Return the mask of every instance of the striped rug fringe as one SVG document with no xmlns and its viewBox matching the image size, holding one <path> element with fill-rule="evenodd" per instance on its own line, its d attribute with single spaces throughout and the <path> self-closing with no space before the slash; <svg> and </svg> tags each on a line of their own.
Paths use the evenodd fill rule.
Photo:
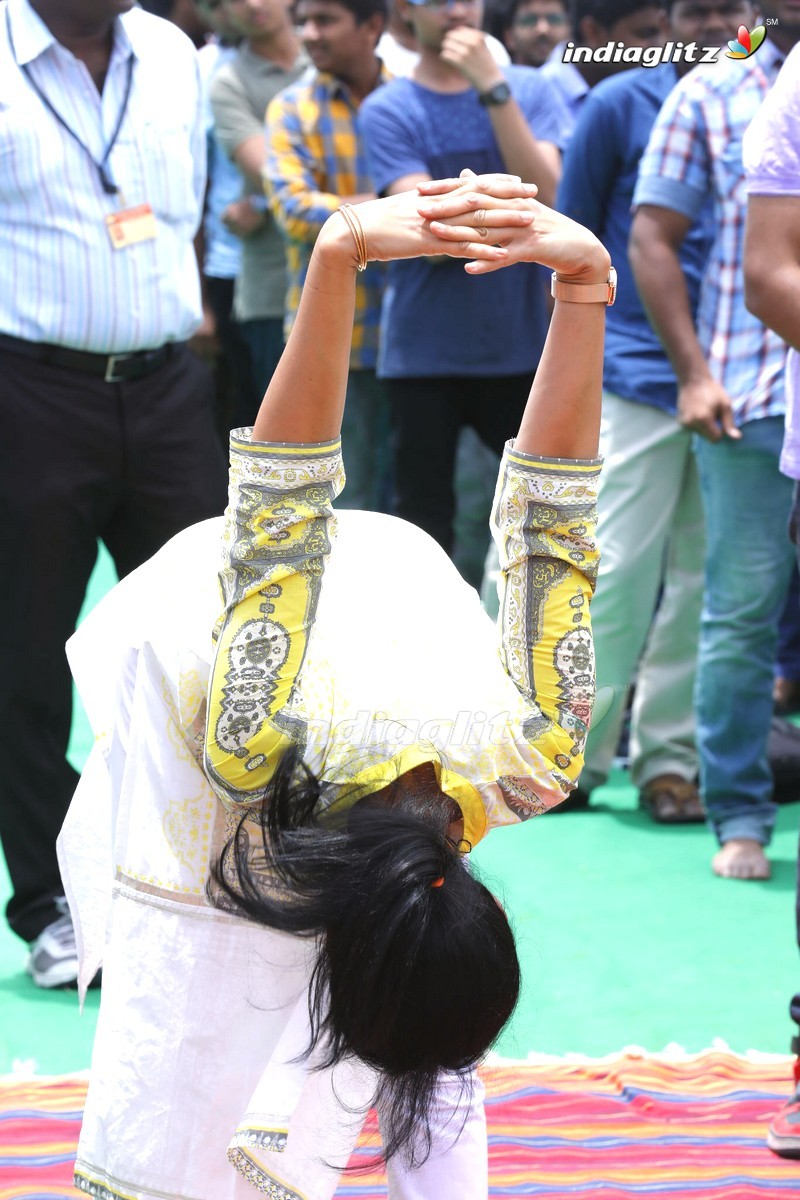
<svg viewBox="0 0 800 1200">
<path fill-rule="evenodd" d="M 634 1049 L 600 1060 L 538 1056 L 524 1062 L 490 1061 L 482 1071 L 487 1090 L 490 1167 L 490 1200 L 540 1196 L 549 1200 L 633 1200 L 651 1195 L 668 1200 L 799 1200 L 800 1163 L 779 1159 L 765 1147 L 765 1132 L 771 1116 L 791 1093 L 792 1059 L 781 1056 L 751 1054 L 739 1057 L 724 1047 L 689 1056 L 673 1046 L 658 1056 Z M 54 1078 L 0 1077 L 0 1200 L 41 1200 L 76 1195 L 70 1181 L 87 1081 L 84 1074 Z M 337 1194 L 340 1200 L 386 1200 L 385 1177 L 371 1165 L 377 1143 L 376 1124 L 371 1116 L 352 1164 L 368 1169 L 345 1176 Z"/>
</svg>

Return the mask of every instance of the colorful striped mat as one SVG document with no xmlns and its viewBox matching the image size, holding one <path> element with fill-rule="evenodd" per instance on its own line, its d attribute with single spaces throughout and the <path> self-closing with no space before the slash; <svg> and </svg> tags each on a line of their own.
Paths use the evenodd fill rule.
<svg viewBox="0 0 800 1200">
<path fill-rule="evenodd" d="M 625 1200 L 650 1195 L 676 1200 L 800 1200 L 800 1164 L 779 1159 L 766 1149 L 763 1136 L 771 1115 L 790 1093 L 790 1060 L 753 1062 L 719 1050 L 688 1058 L 652 1058 L 630 1052 L 602 1062 L 561 1060 L 487 1067 L 485 1073 L 490 1144 L 490 1200 L 512 1197 L 545 1197 L 549 1200 Z M 71 1171 L 86 1085 L 85 1076 L 19 1081 L 7 1076 L 0 1084 L 0 1200 L 41 1200 L 72 1195 Z M 386 1200 L 386 1188 L 381 1174 L 350 1175 L 339 1189 L 340 1200 Z M 375 1135 L 369 1128 L 359 1155 L 368 1155 Z"/>
</svg>

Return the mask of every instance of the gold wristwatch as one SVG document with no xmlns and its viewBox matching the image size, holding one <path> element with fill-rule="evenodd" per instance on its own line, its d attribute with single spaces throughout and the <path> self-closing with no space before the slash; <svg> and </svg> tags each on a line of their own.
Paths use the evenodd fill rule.
<svg viewBox="0 0 800 1200">
<path fill-rule="evenodd" d="M 562 281 L 557 278 L 556 271 L 551 274 L 551 294 L 554 299 L 570 302 L 589 303 L 602 303 L 608 306 L 613 305 L 616 297 L 617 277 L 615 269 L 611 267 L 606 282 L 590 284 L 584 284 Z"/>
</svg>

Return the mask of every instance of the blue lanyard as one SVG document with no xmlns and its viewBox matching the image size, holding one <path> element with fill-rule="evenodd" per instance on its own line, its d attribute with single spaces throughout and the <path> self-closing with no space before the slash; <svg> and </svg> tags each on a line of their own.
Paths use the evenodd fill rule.
<svg viewBox="0 0 800 1200">
<path fill-rule="evenodd" d="M 8 7 L 6 6 L 6 22 L 9 44 L 15 65 L 22 71 L 30 85 L 46 107 L 62 127 L 80 146 L 95 166 L 104 192 L 109 195 L 117 195 L 121 190 L 114 182 L 108 170 L 108 160 L 119 135 L 128 107 L 132 86 L 134 59 L 133 51 L 129 56 L 127 62 L 127 77 L 123 101 L 113 133 L 100 163 L 96 161 L 90 150 L 57 110 L 33 77 L 28 64 L 20 64 L 17 58 L 12 33 Z"/>
</svg>

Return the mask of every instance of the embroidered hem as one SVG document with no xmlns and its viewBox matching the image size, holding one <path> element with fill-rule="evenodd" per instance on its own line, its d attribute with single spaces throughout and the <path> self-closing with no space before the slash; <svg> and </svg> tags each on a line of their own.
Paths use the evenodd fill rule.
<svg viewBox="0 0 800 1200">
<path fill-rule="evenodd" d="M 98 1200 L 142 1200 L 144 1196 L 171 1197 L 178 1194 L 167 1193 L 110 1178 L 104 1172 L 78 1160 L 73 1175 L 74 1186 L 77 1190 Z M 194 1200 L 194 1198 L 183 1193 L 178 1200 Z"/>
<path fill-rule="evenodd" d="M 267 1174 L 265 1170 L 248 1157 L 242 1149 L 235 1147 L 230 1147 L 227 1154 L 228 1159 L 233 1167 L 252 1185 L 270 1200 L 307 1200 L 299 1192 L 288 1188 L 274 1177 Z"/>
<path fill-rule="evenodd" d="M 76 1166 L 73 1177 L 74 1184 L 77 1189 L 100 1200 L 134 1200 L 130 1194 L 111 1187 L 107 1184 L 83 1174 Z"/>
<path fill-rule="evenodd" d="M 236 1132 L 230 1144 L 230 1148 L 254 1148 L 264 1152 L 281 1153 L 285 1150 L 288 1137 L 288 1127 L 277 1128 L 256 1127 L 250 1123 L 254 1118 L 249 1116 Z"/>
</svg>

